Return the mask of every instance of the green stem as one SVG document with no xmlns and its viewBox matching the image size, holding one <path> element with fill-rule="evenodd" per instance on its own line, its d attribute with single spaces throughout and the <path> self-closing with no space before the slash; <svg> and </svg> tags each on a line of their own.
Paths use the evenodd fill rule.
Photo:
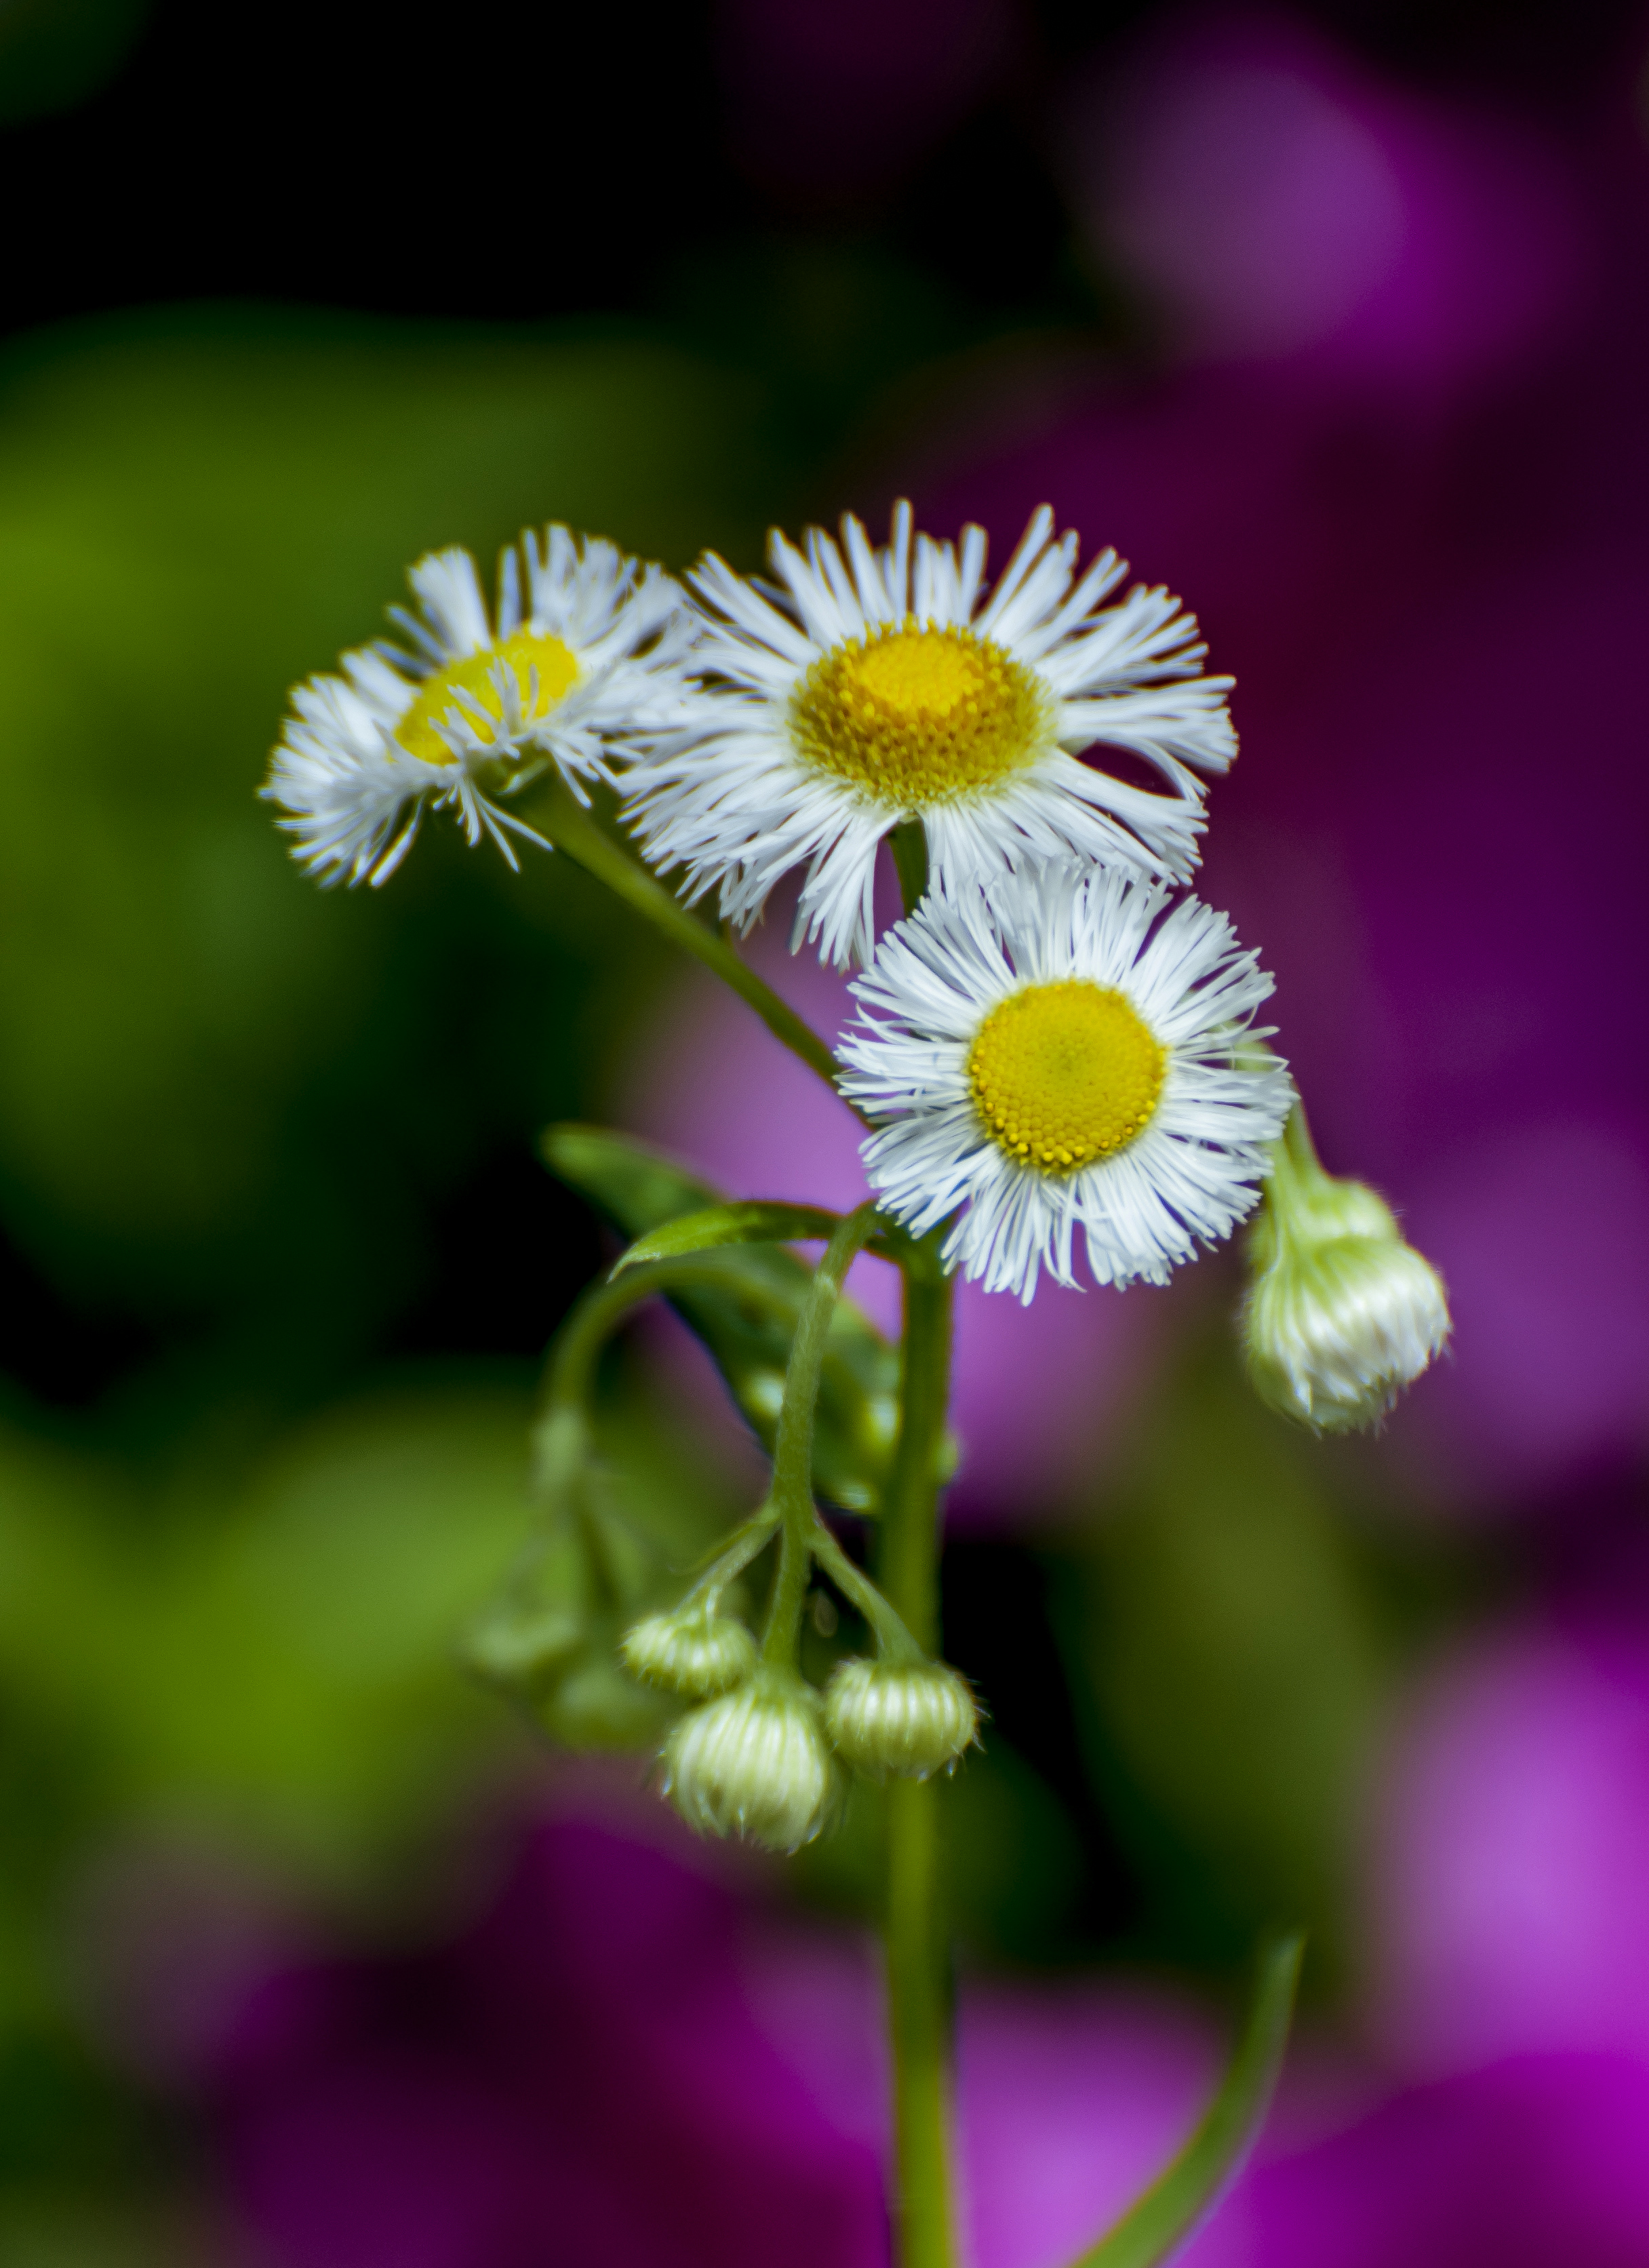
<svg viewBox="0 0 1649 2268">
<path fill-rule="evenodd" d="M 897 2177 L 895 2208 L 900 2268 L 951 2268 L 953 2257 L 949 2169 L 948 1977 L 939 1913 L 939 1782 L 896 1778 L 887 1788 L 887 1880 L 886 1931 L 888 2014 L 894 2080 Z M 951 1335 L 951 1284 L 937 1271 L 911 1270 L 905 1272 L 901 1428 L 881 1521 L 881 1586 L 897 1613 L 926 1653 L 939 1653 L 938 1467 L 946 1415 Z"/>
<path fill-rule="evenodd" d="M 864 1615 L 877 1641 L 880 1654 L 895 1663 L 919 1664 L 927 1659 L 903 1622 L 878 1588 L 845 1554 L 837 1540 L 822 1521 L 816 1519 L 810 1542 L 813 1557 L 838 1588 Z"/>
<path fill-rule="evenodd" d="M 701 1570 L 679 1603 L 681 1607 L 703 1595 L 713 1609 L 721 1593 L 766 1546 L 778 1523 L 778 1513 L 769 1499 L 753 1517 L 732 1533 L 732 1536 L 699 1563 Z"/>
<path fill-rule="evenodd" d="M 829 1046 L 755 972 L 723 936 L 703 923 L 667 888 L 610 836 L 564 785 L 558 783 L 532 805 L 531 818 L 541 833 L 656 928 L 672 944 L 699 960 L 752 1007 L 778 1040 L 836 1092 L 839 1067 Z"/>
<path fill-rule="evenodd" d="M 551 1425 L 562 1413 L 586 1407 L 593 1387 L 594 1366 L 605 1343 L 636 1306 L 681 1285 L 709 1280 L 726 1282 L 726 1274 L 711 1255 L 679 1256 L 637 1266 L 620 1277 L 591 1285 L 576 1301 L 556 1334 L 547 1357 L 541 1400 L 541 1425 Z"/>
<path fill-rule="evenodd" d="M 880 1586 L 920 1645 L 931 1654 L 939 1652 L 937 1478 L 948 1401 L 951 1342 L 952 1286 L 949 1278 L 909 1268 L 903 1276 L 904 1317 L 901 1428 L 887 1485 L 881 1531 Z"/>
<path fill-rule="evenodd" d="M 895 2256 L 902 2268 L 951 2268 L 953 2260 L 949 2165 L 949 2012 L 946 1965 L 936 1925 L 939 1904 L 938 1780 L 894 1778 L 886 1789 L 887 1883 L 885 1929 L 889 2031 L 893 2066 L 896 2160 Z"/>
<path fill-rule="evenodd" d="M 1340 1233 L 1345 1184 L 1325 1172 L 1316 1152 L 1302 1103 L 1296 1101 L 1281 1136 L 1272 1146 L 1270 1171 L 1264 1183 L 1266 1203 L 1255 1237 L 1250 1240 L 1251 1260 L 1270 1256 L 1272 1239 L 1283 1246 L 1309 1245 L 1317 1235 Z"/>
<path fill-rule="evenodd" d="M 920 819 L 903 821 L 894 827 L 888 838 L 906 916 L 915 911 L 929 884 L 929 856 L 924 825 Z"/>
<path fill-rule="evenodd" d="M 849 1268 L 876 1226 L 875 1205 L 868 1202 L 843 1219 L 835 1230 L 816 1268 L 792 1338 L 776 1437 L 771 1497 L 781 1521 L 779 1558 L 762 1645 L 763 1658 L 772 1667 L 795 1671 L 799 1665 L 800 1612 L 808 1580 L 816 1516 L 812 1492 L 813 1446 L 815 1407 L 828 1332 Z"/>
<path fill-rule="evenodd" d="M 590 1405 L 596 1365 L 605 1344 L 634 1308 L 655 1296 L 689 1284 L 727 1280 L 715 1253 L 681 1256 L 637 1267 L 622 1277 L 590 1286 L 576 1301 L 553 1338 L 546 1361 L 538 1415 L 530 1432 L 533 1489 L 542 1501 L 554 1504 L 563 1482 L 587 1464 L 591 1442 Z"/>
<path fill-rule="evenodd" d="M 1291 1163 L 1301 1174 L 1321 1174 L 1323 1171 L 1310 1131 L 1303 1103 L 1296 1100 L 1285 1128 L 1281 1142 Z"/>
</svg>

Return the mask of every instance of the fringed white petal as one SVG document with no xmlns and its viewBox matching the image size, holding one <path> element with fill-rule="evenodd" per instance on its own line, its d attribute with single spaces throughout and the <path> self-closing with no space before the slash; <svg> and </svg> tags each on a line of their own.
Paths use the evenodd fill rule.
<svg viewBox="0 0 1649 2268">
<path fill-rule="evenodd" d="M 873 938 L 868 915 L 877 843 L 905 818 L 922 817 L 935 877 L 954 887 L 1025 864 L 1071 855 L 1182 882 L 1194 870 L 1204 820 L 1204 775 L 1225 771 L 1237 750 L 1226 700 L 1232 681 L 1199 674 L 1205 651 L 1195 619 L 1163 590 L 1137 588 L 1108 606 L 1127 568 L 1112 550 L 1099 554 L 1078 576 L 1076 535 L 1056 536 L 1052 510 L 1038 510 L 994 589 L 985 593 L 986 536 L 970 525 L 955 544 L 914 532 L 909 504 L 899 504 L 887 547 L 872 547 L 858 519 L 844 517 L 840 541 L 814 527 L 798 547 L 776 530 L 769 542 L 770 581 L 741 578 L 713 553 L 690 576 L 703 628 L 695 662 L 699 691 L 679 730 L 654 733 L 629 775 L 629 816 L 654 865 L 683 871 L 690 896 L 717 888 L 723 915 L 742 927 L 755 918 L 778 877 L 798 865 L 806 870 L 799 932 L 839 965 L 868 960 Z M 923 626 L 964 630 L 995 643 L 1045 691 L 1049 731 L 1019 768 L 990 784 L 906 808 L 810 763 L 791 731 L 791 703 L 813 666 L 841 647 L 912 619 Z M 1164 784 L 1152 792 L 1078 758 L 1098 746 L 1126 749 L 1152 766 Z"/>
</svg>

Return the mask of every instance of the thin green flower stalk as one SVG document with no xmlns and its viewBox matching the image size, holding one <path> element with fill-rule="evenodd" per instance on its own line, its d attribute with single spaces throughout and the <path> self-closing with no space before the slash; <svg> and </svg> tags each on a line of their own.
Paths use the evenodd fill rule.
<svg viewBox="0 0 1649 2268">
<path fill-rule="evenodd" d="M 762 1643 L 763 1660 L 774 1668 L 799 1672 L 800 1621 L 810 1575 L 817 1520 L 812 1491 L 813 1423 L 827 1334 L 850 1267 L 877 1226 L 875 1207 L 868 1202 L 846 1217 L 835 1231 L 820 1262 L 793 1341 L 776 1440 L 771 1495 L 781 1521 L 780 1558 Z"/>
<path fill-rule="evenodd" d="M 590 811 L 563 784 L 557 783 L 534 802 L 531 815 L 547 842 L 575 860 L 676 948 L 697 959 L 759 1015 L 775 1037 L 835 1091 L 838 1091 L 839 1065 L 829 1046 L 762 979 L 718 930 L 711 928 L 604 830 Z"/>
<path fill-rule="evenodd" d="M 812 1492 L 813 1417 L 828 1325 L 851 1262 L 874 1230 L 874 1208 L 866 1204 L 838 1224 L 816 1270 L 793 1338 L 777 1429 L 769 1503 L 779 1527 L 778 1557 L 759 1659 L 732 1688 L 689 1712 L 673 1727 L 663 1751 L 661 1786 L 688 1822 L 702 1833 L 740 1836 L 780 1851 L 792 1851 L 823 1831 L 839 1807 L 843 1779 L 824 1734 L 821 1701 L 799 1674 L 799 1634 L 817 1523 Z"/>
<path fill-rule="evenodd" d="M 1275 1152 L 1263 1209 L 1250 1234 L 1248 1254 L 1254 1278 L 1241 1313 L 1245 1355 L 1254 1388 L 1269 1406 L 1319 1433 L 1346 1432 L 1376 1425 L 1440 1351 L 1451 1330 L 1446 1289 L 1436 1270 L 1403 1239 L 1390 1207 L 1371 1188 L 1327 1174 L 1316 1155 L 1303 1108 L 1297 1105 Z"/>
<path fill-rule="evenodd" d="M 901 1777 L 890 1780 L 886 1797 L 887 1870 L 885 1933 L 888 2017 L 894 2103 L 897 2228 L 901 2268 L 953 2268 L 949 1975 L 943 1932 L 938 1784 L 931 1778 Z M 946 1419 L 952 1334 L 952 1281 L 937 1268 L 905 1271 L 901 1432 L 881 1528 L 880 1581 L 886 1595 L 924 1656 L 936 1654 L 939 1642 L 937 1447 Z"/>
<path fill-rule="evenodd" d="M 596 1366 L 602 1348 L 639 1303 L 706 1274 L 708 1263 L 686 1257 L 637 1269 L 617 1283 L 600 1284 L 581 1295 L 556 1335 L 548 1359 L 540 1413 L 531 1436 L 532 1489 L 538 1512 L 532 1532 L 497 1597 L 474 1619 L 462 1641 L 462 1655 L 474 1673 L 519 1699 L 555 1738 L 579 1747 L 628 1749 L 658 1733 L 659 1701 L 622 1673 L 615 1649 L 619 1634 L 658 1587 L 660 1572 L 648 1550 L 611 1502 L 609 1484 L 596 1454 L 589 1410 Z M 743 1545 L 746 1560 L 761 1549 L 771 1529 Z"/>
</svg>

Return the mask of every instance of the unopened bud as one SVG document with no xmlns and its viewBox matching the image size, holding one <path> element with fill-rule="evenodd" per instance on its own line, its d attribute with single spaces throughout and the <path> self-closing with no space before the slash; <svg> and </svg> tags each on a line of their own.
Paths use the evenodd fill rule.
<svg viewBox="0 0 1649 2268">
<path fill-rule="evenodd" d="M 978 1735 L 979 1712 L 968 1683 L 949 1666 L 935 1662 L 899 1663 L 852 1658 L 839 1664 L 824 1694 L 827 1733 L 838 1752 L 858 1770 L 879 1777 L 887 1773 L 924 1778 L 952 1768 Z"/>
<path fill-rule="evenodd" d="M 462 1654 L 472 1670 L 490 1682 L 527 1697 L 551 1689 L 589 1644 L 593 1581 L 587 1549 L 581 1533 L 570 1522 L 536 1535 L 500 1594 L 477 1616 L 462 1638 Z"/>
<path fill-rule="evenodd" d="M 1291 1126 L 1249 1245 L 1255 1276 L 1242 1314 L 1245 1349 L 1253 1387 L 1270 1407 L 1320 1432 L 1348 1432 L 1376 1423 L 1443 1347 L 1451 1329 L 1446 1292 L 1438 1272 L 1403 1240 L 1390 1208 L 1370 1188 L 1324 1174 L 1301 1127 Z"/>
<path fill-rule="evenodd" d="M 649 1616 L 631 1627 L 621 1641 L 621 1653 L 627 1668 L 638 1678 L 690 1700 L 703 1700 L 728 1691 L 751 1675 L 758 1658 L 755 1641 L 747 1626 L 732 1617 L 710 1612 L 701 1603 L 683 1612 Z"/>
<path fill-rule="evenodd" d="M 687 1712 L 672 1729 L 663 1752 L 662 1787 L 686 1821 L 700 1833 L 747 1837 L 777 1851 L 792 1852 L 815 1837 L 828 1824 L 838 1802 L 841 1781 L 822 1735 L 817 1697 L 800 1680 L 761 1668 L 739 1687 Z"/>
<path fill-rule="evenodd" d="M 622 1672 L 614 1650 L 610 1627 L 584 1657 L 535 1705 L 539 1720 L 554 1742 L 575 1752 L 621 1752 L 647 1747 L 656 1740 L 668 1706 L 658 1695 L 643 1691 Z"/>
</svg>

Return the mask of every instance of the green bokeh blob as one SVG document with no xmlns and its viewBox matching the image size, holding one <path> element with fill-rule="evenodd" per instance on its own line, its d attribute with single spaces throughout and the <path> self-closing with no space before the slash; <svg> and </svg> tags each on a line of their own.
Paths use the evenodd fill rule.
<svg viewBox="0 0 1649 2268">
<path fill-rule="evenodd" d="M 429 838 L 383 893 L 322 893 L 298 874 L 256 791 L 291 682 L 379 631 L 410 560 L 432 545 L 467 541 L 485 566 L 523 525 L 557 517 L 681 566 L 707 543 L 748 552 L 763 478 L 749 384 L 649 337 L 453 332 L 250 309 L 185 312 L 37 336 L 0 359 L 0 1202 L 8 1230 L 74 1295 L 152 1313 L 393 1300 L 410 1272 L 422 1206 L 490 1140 L 581 1101 L 600 1072 L 585 1038 L 616 1027 L 651 949 L 565 861 L 540 858 L 516 881 L 495 855 Z"/>
<path fill-rule="evenodd" d="M 1198 1348 L 1142 1418 L 1131 1464 L 1105 1497 L 1082 1555 L 1064 1558 L 1055 1580 L 1068 1665 L 1089 1731 L 1101 1791 L 1145 1890 L 1146 1950 L 1216 1960 L 1239 1957 L 1266 1923 L 1309 1924 L 1314 1962 L 1330 1960 L 1342 1940 L 1353 1881 L 1354 1834 L 1395 1660 L 1386 1609 L 1327 1491 L 1321 1455 L 1254 1399 L 1224 1336 Z"/>
<path fill-rule="evenodd" d="M 149 0 L 0 0 L 0 126 L 68 109 L 96 92 L 115 72 L 140 32 L 149 12 Z"/>
</svg>

